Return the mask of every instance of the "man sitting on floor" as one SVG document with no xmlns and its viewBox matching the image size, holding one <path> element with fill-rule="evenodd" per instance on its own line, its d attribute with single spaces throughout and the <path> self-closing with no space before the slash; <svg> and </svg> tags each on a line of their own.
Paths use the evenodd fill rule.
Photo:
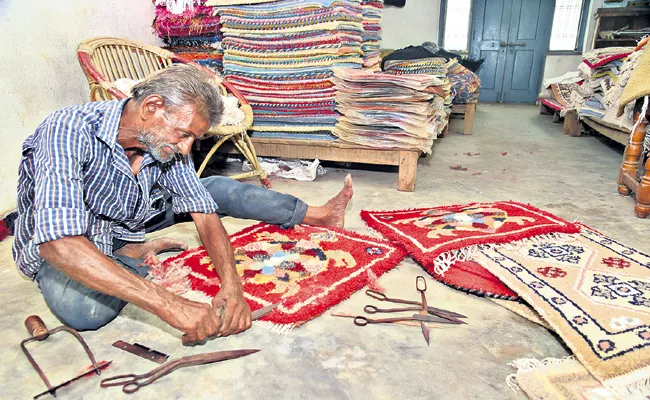
<svg viewBox="0 0 650 400">
<path fill-rule="evenodd" d="M 187 342 L 201 341 L 210 336 L 225 336 L 243 331 L 251 327 L 251 316 L 236 269 L 233 248 L 217 214 L 263 221 L 288 227 L 299 223 L 342 227 L 346 207 L 352 195 L 352 182 L 348 175 L 342 190 L 323 206 L 313 207 L 294 197 L 218 176 L 198 179 L 190 155 L 192 144 L 221 119 L 223 101 L 205 73 L 191 66 L 178 65 L 168 68 L 132 88 L 133 97 L 120 101 L 96 102 L 65 108 L 50 115 L 24 143 L 19 173 L 18 205 L 13 256 L 20 271 L 37 282 L 48 306 L 61 321 L 77 330 L 95 330 L 113 320 L 128 302 L 156 315 L 168 324 L 184 333 L 183 340 Z M 145 279 L 149 268 L 141 265 L 147 253 L 185 247 L 182 243 L 165 238 L 145 242 L 144 232 L 173 224 L 174 214 L 189 213 L 222 282 L 221 289 L 210 305 L 184 299 Z M 172 201 L 164 202 L 164 193 Z"/>
</svg>

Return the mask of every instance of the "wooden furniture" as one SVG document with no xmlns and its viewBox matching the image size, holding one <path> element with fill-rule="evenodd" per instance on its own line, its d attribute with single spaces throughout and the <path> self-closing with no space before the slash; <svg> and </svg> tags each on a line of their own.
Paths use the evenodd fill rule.
<svg viewBox="0 0 650 400">
<path fill-rule="evenodd" d="M 596 26 L 592 46 L 593 49 L 611 47 L 636 46 L 638 41 L 646 34 L 641 33 L 636 35 L 625 35 L 625 33 L 620 34 L 621 37 L 613 38 L 601 38 L 599 34 L 606 31 L 617 31 L 627 26 L 631 30 L 645 28 L 650 26 L 650 8 L 644 7 L 617 7 L 615 8 L 598 8 L 596 15 Z"/>
<path fill-rule="evenodd" d="M 646 135 L 646 128 L 648 125 L 647 113 L 641 122 L 633 132 L 629 143 L 626 147 L 619 175 L 618 184 L 618 190 L 620 194 L 626 196 L 634 193 L 636 197 L 635 213 L 638 218 L 646 218 L 650 213 L 650 156 L 645 164 L 645 172 L 641 179 L 638 178 L 639 166 L 643 160 L 644 142 Z M 638 118 L 640 113 L 635 113 L 635 122 Z"/>
<path fill-rule="evenodd" d="M 452 109 L 451 116 L 455 116 L 464 119 L 462 134 L 471 135 L 473 131 L 475 115 L 477 104 L 477 102 L 471 102 L 473 103 L 461 104 L 453 104 Z"/>
<path fill-rule="evenodd" d="M 415 188 L 417 165 L 421 152 L 417 150 L 397 150 L 375 149 L 332 141 L 295 139 L 257 138 L 251 138 L 259 156 L 306 159 L 316 159 L 330 161 L 363 163 L 381 165 L 390 165 L 399 167 L 397 187 L 398 191 L 412 192 Z"/>
<path fill-rule="evenodd" d="M 241 109 L 246 117 L 240 126 L 221 126 L 213 127 L 205 134 L 218 138 L 197 172 L 200 177 L 211 157 L 224 142 L 231 141 L 236 149 L 251 163 L 254 169 L 250 172 L 230 176 L 235 179 L 242 179 L 257 176 L 265 186 L 269 186 L 269 181 L 259 163 L 254 146 L 247 134 L 247 129 L 251 127 L 253 122 L 253 114 L 252 109 L 246 100 L 237 89 L 210 70 L 161 48 L 124 39 L 109 37 L 97 37 L 85 41 L 79 44 L 77 51 L 78 59 L 89 83 L 91 101 L 118 99 L 124 99 L 129 96 L 117 89 L 114 82 L 121 78 L 127 78 L 133 80 L 143 80 L 153 73 L 169 67 L 175 63 L 191 64 L 205 71 L 214 77 L 216 83 L 224 96 L 231 94 L 239 100 Z"/>
<path fill-rule="evenodd" d="M 587 117 L 583 117 L 582 122 L 600 134 L 609 138 L 610 139 L 627 146 L 630 137 L 629 133 L 623 130 L 616 129 L 605 125 L 601 123 L 594 119 Z"/>
</svg>

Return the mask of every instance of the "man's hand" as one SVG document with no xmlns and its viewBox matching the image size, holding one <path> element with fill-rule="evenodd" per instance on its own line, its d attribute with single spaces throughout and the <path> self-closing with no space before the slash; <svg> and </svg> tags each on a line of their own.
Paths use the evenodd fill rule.
<svg viewBox="0 0 650 400">
<path fill-rule="evenodd" d="M 239 333 L 250 328 L 252 324 L 250 308 L 244 299 L 241 285 L 226 285 L 224 284 L 219 292 L 212 300 L 212 305 L 216 313 L 222 310 L 221 326 L 217 336 L 227 336 Z"/>
<path fill-rule="evenodd" d="M 182 341 L 187 344 L 205 341 L 209 337 L 217 335 L 222 324 L 221 320 L 214 309 L 209 304 L 191 301 L 176 295 L 176 298 L 170 306 L 158 313 L 159 317 L 173 327 L 183 332 Z"/>
<path fill-rule="evenodd" d="M 222 323 L 217 336 L 226 336 L 243 331 L 251 327 L 251 316 L 250 309 L 244 299 L 240 279 L 237 273 L 234 252 L 227 233 L 216 214 L 191 213 L 201 240 L 209 255 L 222 284 L 221 289 L 212 302 L 213 307 L 217 315 L 221 316 Z"/>
</svg>

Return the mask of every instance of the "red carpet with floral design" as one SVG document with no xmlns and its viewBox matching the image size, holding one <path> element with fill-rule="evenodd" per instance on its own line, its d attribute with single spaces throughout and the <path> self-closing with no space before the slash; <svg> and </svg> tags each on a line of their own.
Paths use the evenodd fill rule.
<svg viewBox="0 0 650 400">
<path fill-rule="evenodd" d="M 405 210 L 381 211 L 362 211 L 361 216 L 368 225 L 392 241 L 400 245 L 434 277 L 442 278 L 455 262 L 468 260 L 475 246 L 507 243 L 540 235 L 563 233 L 572 234 L 581 232 L 579 226 L 530 205 L 510 201 L 506 202 L 476 203 Z"/>
<path fill-rule="evenodd" d="M 316 317 L 372 282 L 380 275 L 395 267 L 405 256 L 405 251 L 389 242 L 338 229 L 300 225 L 292 229 L 283 229 L 273 225 L 261 223 L 250 227 L 230 237 L 234 248 L 238 272 L 241 277 L 246 299 L 252 311 L 271 304 L 280 303 L 275 310 L 261 320 L 275 325 L 274 330 L 281 331 L 292 328 Z M 203 246 L 184 252 L 165 261 L 162 266 L 165 275 L 170 276 L 169 271 L 187 270 L 191 288 L 213 298 L 219 290 L 220 282 L 210 258 Z"/>
</svg>

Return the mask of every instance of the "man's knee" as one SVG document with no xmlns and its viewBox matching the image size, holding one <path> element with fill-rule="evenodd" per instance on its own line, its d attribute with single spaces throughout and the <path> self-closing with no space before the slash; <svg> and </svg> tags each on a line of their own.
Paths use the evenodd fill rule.
<svg viewBox="0 0 650 400">
<path fill-rule="evenodd" d="M 64 274 L 45 262 L 37 276 L 37 282 L 47 304 L 51 311 L 60 321 L 76 330 L 95 330 L 114 320 L 126 303 L 119 299 L 90 289 L 75 281 L 70 279 Z"/>
</svg>

